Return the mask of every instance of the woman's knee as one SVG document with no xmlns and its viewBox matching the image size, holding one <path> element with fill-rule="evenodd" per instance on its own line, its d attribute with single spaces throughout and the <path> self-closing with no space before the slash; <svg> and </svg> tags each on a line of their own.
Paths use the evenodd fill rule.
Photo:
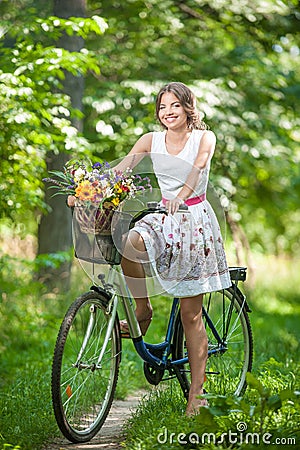
<svg viewBox="0 0 300 450">
<path fill-rule="evenodd" d="M 190 327 L 194 325 L 198 325 L 202 320 L 202 296 L 198 297 L 200 298 L 190 298 L 182 299 L 181 302 L 181 316 L 182 322 L 184 327 Z"/>
<path fill-rule="evenodd" d="M 139 233 L 132 231 L 128 233 L 128 235 L 125 243 L 123 249 L 123 257 L 127 259 L 128 260 L 136 261 L 138 259 L 145 259 L 145 255 L 147 254 L 145 245 L 143 239 Z"/>
<path fill-rule="evenodd" d="M 199 327 L 202 323 L 202 315 L 201 311 L 197 312 L 191 311 L 181 311 L 181 318 L 184 329 L 189 329 L 195 327 Z"/>
</svg>

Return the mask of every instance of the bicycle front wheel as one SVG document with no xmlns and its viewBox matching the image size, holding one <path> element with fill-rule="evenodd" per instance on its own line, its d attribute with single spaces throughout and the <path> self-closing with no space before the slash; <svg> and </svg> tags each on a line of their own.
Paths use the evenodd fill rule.
<svg viewBox="0 0 300 450">
<path fill-rule="evenodd" d="M 116 387 L 121 354 L 121 343 L 118 316 L 111 315 L 108 297 L 104 294 L 91 291 L 77 298 L 67 312 L 60 329 L 55 348 L 52 369 L 52 399 L 55 417 L 58 425 L 64 436 L 72 442 L 85 442 L 89 440 L 99 431 L 105 420 L 110 409 Z"/>
<path fill-rule="evenodd" d="M 243 394 L 246 388 L 246 374 L 251 371 L 252 367 L 253 349 L 253 340 L 251 327 L 244 297 L 237 287 L 232 286 L 228 289 L 204 295 L 203 302 L 203 320 L 206 330 L 208 341 L 208 359 L 206 367 L 206 374 L 205 391 L 219 395 L 239 395 Z M 180 315 L 178 315 L 174 337 L 174 359 L 179 359 L 187 356 L 186 342 Z M 181 366 L 181 385 L 186 397 L 188 393 L 190 384 L 190 372 L 188 367 Z"/>
</svg>

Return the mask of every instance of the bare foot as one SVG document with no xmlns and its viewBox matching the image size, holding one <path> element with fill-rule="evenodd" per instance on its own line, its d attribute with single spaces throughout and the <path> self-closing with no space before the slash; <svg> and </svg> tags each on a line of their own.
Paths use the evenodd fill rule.
<svg viewBox="0 0 300 450">
<path fill-rule="evenodd" d="M 190 393 L 189 395 L 188 404 L 186 410 L 186 416 L 191 417 L 191 416 L 199 414 L 200 412 L 201 407 L 203 407 L 208 406 L 208 402 L 206 398 L 202 398 L 199 396 L 203 395 L 203 391 L 200 393 L 194 394 Z"/>
<path fill-rule="evenodd" d="M 140 329 L 143 336 L 145 336 L 146 333 L 150 325 L 152 320 L 152 316 L 153 312 L 152 313 L 152 308 L 149 308 L 144 311 L 141 315 L 136 312 L 137 319 L 139 323 Z M 126 320 L 121 320 L 120 322 L 121 336 L 123 338 L 130 338 L 129 327 Z"/>
</svg>

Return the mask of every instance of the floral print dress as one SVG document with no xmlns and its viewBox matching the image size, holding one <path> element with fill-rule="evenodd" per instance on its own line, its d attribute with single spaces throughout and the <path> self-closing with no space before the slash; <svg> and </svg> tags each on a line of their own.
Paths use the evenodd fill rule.
<svg viewBox="0 0 300 450">
<path fill-rule="evenodd" d="M 200 197 L 202 201 L 191 206 L 184 212 L 179 212 L 174 215 L 151 214 L 146 216 L 135 225 L 134 230 L 140 233 L 145 243 L 149 260 L 145 268 L 147 275 L 154 277 L 165 291 L 174 296 L 181 297 L 195 296 L 204 293 L 215 291 L 229 287 L 231 283 L 220 228 L 216 216 L 210 204 L 205 197 L 208 184 L 210 161 L 202 172 L 199 184 L 191 197 Z M 199 130 L 193 130 L 185 146 L 179 154 L 175 156 L 169 154 L 166 147 L 165 140 L 166 132 L 153 132 L 151 155 L 153 166 L 162 194 L 162 198 L 167 200 L 176 196 L 185 183 L 197 155 L 203 131 Z"/>
</svg>

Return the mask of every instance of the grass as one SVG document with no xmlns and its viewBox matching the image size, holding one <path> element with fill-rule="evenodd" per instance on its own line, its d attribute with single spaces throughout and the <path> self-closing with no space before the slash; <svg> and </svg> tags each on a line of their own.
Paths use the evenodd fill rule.
<svg viewBox="0 0 300 450">
<path fill-rule="evenodd" d="M 0 448 L 12 448 L 19 445 L 22 450 L 40 450 L 46 442 L 60 435 L 53 416 L 50 392 L 50 376 L 52 355 L 57 333 L 62 317 L 70 303 L 79 293 L 77 288 L 63 295 L 45 292 L 42 287 L 32 282 L 29 264 L 25 261 L 5 259 L 1 272 L 1 289 L 2 293 L 0 321 Z M 297 280 L 299 268 L 294 261 L 262 257 L 257 257 L 256 286 L 250 289 L 245 286 L 252 312 L 250 317 L 254 333 L 255 351 L 253 374 L 273 395 L 285 389 L 300 389 L 295 375 L 299 372 L 299 343 L 300 287 Z M 185 402 L 175 380 L 151 390 L 148 398 L 143 400 L 128 424 L 125 447 L 132 450 L 162 448 L 183 448 L 180 444 L 159 443 L 156 437 L 167 429 L 175 433 L 202 429 L 196 420 L 187 420 L 184 414 Z M 117 392 L 118 398 L 124 398 L 131 391 L 148 386 L 142 372 L 142 363 L 136 356 L 131 341 L 123 341 L 123 354 Z M 161 339 L 169 306 L 168 299 L 160 304 L 156 298 L 153 303 L 155 315 L 148 337 L 153 341 Z M 299 420 L 299 412 L 291 399 L 276 413 L 276 423 L 284 435 L 285 430 L 291 430 L 288 421 L 294 426 L 295 420 Z M 251 388 L 245 396 L 246 403 L 256 408 L 260 401 L 259 392 Z M 232 418 L 225 415 L 218 423 L 219 430 L 237 426 Z M 81 292 L 89 289 L 90 283 L 86 277 L 79 284 L 77 271 L 73 276 Z M 208 430 L 216 424 L 211 417 L 206 417 Z M 270 415 L 269 423 L 275 420 Z"/>
<path fill-rule="evenodd" d="M 4 258 L 1 272 L 0 321 L 0 369 L 1 373 L 0 386 L 0 449 L 18 446 L 23 450 L 40 450 L 45 443 L 60 435 L 53 414 L 51 398 L 51 368 L 53 352 L 56 338 L 62 318 L 72 301 L 80 294 L 89 289 L 91 283 L 87 277 L 76 270 L 74 274 L 74 288 L 66 294 L 60 294 L 52 292 L 46 292 L 43 287 L 31 280 L 31 263 L 17 259 Z M 132 344 L 128 341 L 123 344 L 124 352 L 118 385 L 116 394 L 117 398 L 124 398 L 130 392 L 145 386 L 145 381 L 138 376 L 141 372 L 141 363 L 133 352 Z"/>
</svg>

